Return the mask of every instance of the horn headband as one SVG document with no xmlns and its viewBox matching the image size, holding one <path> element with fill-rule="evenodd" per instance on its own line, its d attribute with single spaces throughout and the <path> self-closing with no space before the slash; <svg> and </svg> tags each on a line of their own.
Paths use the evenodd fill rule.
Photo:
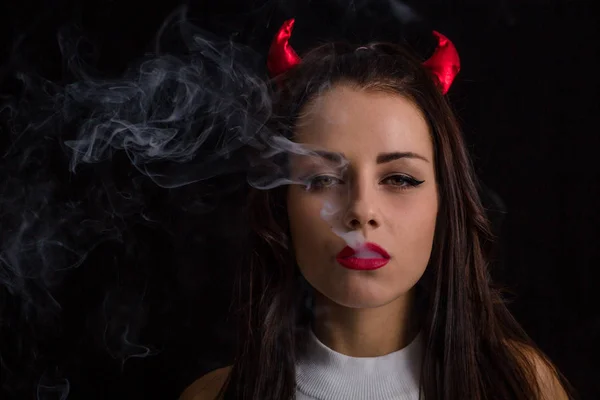
<svg viewBox="0 0 600 400">
<path fill-rule="evenodd" d="M 452 42 L 446 37 L 437 31 L 433 31 L 433 35 L 437 38 L 438 44 L 436 49 L 431 57 L 423 63 L 438 79 L 442 93 L 446 94 L 460 69 L 460 61 L 458 53 Z M 301 59 L 289 43 L 295 20 L 293 18 L 284 22 L 275 37 L 270 48 L 267 61 L 267 66 L 271 76 L 274 77 L 287 71 L 301 62 Z"/>
</svg>

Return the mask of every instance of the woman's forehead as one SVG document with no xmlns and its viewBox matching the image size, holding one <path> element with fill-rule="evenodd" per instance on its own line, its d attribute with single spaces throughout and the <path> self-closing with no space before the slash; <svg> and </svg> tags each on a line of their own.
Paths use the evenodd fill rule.
<svg viewBox="0 0 600 400">
<path fill-rule="evenodd" d="M 432 161 L 433 151 L 429 128 L 421 112 L 411 101 L 400 95 L 380 91 L 362 90 L 340 85 L 333 88 L 317 97 L 306 106 L 298 120 L 294 131 L 295 141 L 321 150 L 351 154 L 393 152 L 411 152 L 419 154 Z"/>
</svg>

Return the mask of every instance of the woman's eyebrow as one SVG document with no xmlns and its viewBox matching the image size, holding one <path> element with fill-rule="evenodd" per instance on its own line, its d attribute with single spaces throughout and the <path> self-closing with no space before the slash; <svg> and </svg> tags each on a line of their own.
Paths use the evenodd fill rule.
<svg viewBox="0 0 600 400">
<path fill-rule="evenodd" d="M 429 160 L 423 156 L 413 152 L 390 152 L 388 153 L 381 153 L 377 155 L 376 162 L 377 164 L 381 164 L 404 158 L 419 159 L 429 163 Z"/>
</svg>

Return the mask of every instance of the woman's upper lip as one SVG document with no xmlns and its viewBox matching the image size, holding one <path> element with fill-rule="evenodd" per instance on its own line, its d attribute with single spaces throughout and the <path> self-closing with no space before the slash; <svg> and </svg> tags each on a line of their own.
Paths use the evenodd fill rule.
<svg viewBox="0 0 600 400">
<path fill-rule="evenodd" d="M 390 258 L 390 256 L 385 249 L 375 243 L 371 242 L 368 242 L 363 245 L 366 249 L 378 253 L 384 258 Z M 347 246 L 336 256 L 339 258 L 345 258 L 350 257 L 355 254 L 356 254 L 356 250 L 351 247 Z"/>
</svg>

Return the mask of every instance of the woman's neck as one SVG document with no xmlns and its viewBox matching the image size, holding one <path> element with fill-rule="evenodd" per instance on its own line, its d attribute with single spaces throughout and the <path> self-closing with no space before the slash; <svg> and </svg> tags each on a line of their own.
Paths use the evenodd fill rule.
<svg viewBox="0 0 600 400">
<path fill-rule="evenodd" d="M 416 316 L 413 310 L 413 296 L 412 292 L 385 305 L 373 308 L 353 308 L 341 306 L 315 291 L 314 319 L 312 323 L 312 328 L 315 335 L 321 342 L 331 349 L 342 354 L 353 357 L 374 357 L 386 355 L 404 348 L 411 343 L 418 333 L 419 329 Z"/>
</svg>

